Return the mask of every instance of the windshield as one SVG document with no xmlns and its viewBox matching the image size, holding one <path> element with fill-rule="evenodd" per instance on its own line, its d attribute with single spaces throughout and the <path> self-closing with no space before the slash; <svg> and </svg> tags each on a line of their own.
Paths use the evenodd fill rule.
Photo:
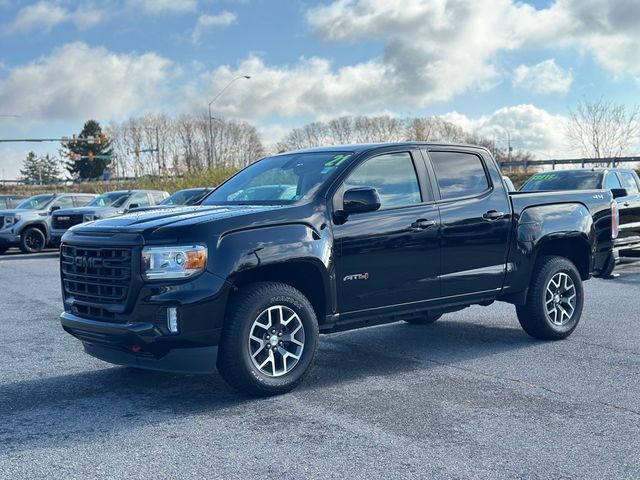
<svg viewBox="0 0 640 480">
<path fill-rule="evenodd" d="M 160 203 L 162 205 L 192 205 L 197 204 L 208 191 L 207 189 L 197 189 L 193 190 L 184 190 L 178 191 L 173 194 Z"/>
<path fill-rule="evenodd" d="M 251 165 L 221 185 L 204 200 L 203 205 L 228 204 L 289 204 L 311 197 L 324 182 L 340 170 L 352 153 L 336 152 L 317 152 L 309 153 L 288 154 L 265 158 Z"/>
<path fill-rule="evenodd" d="M 602 172 L 586 171 L 578 171 L 572 170 L 570 171 L 559 171 L 537 174 L 530 178 L 521 189 L 523 191 L 559 190 L 577 190 L 600 189 L 602 184 Z"/>
<path fill-rule="evenodd" d="M 111 192 L 102 194 L 94 199 L 89 203 L 85 206 L 92 207 L 121 207 L 125 203 L 128 198 L 130 194 L 127 192 Z"/>
<path fill-rule="evenodd" d="M 48 204 L 54 199 L 55 195 L 51 194 L 45 194 L 41 195 L 37 195 L 29 198 L 20 204 L 15 208 L 20 209 L 31 209 L 40 210 L 45 209 Z"/>
</svg>

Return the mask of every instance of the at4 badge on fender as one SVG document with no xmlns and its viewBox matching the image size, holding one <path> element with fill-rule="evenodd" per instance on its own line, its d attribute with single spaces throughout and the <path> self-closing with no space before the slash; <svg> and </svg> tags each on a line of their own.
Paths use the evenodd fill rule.
<svg viewBox="0 0 640 480">
<path fill-rule="evenodd" d="M 343 278 L 343 281 L 362 280 L 368 280 L 369 276 L 368 272 L 364 273 L 361 273 L 348 275 Z"/>
</svg>

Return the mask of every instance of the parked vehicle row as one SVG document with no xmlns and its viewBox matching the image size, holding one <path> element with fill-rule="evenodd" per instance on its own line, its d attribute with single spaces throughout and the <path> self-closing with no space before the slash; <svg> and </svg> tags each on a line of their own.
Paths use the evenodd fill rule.
<svg viewBox="0 0 640 480">
<path fill-rule="evenodd" d="M 60 239 L 69 228 L 84 223 L 122 215 L 126 213 L 169 208 L 181 205 L 197 205 L 213 189 L 209 188 L 192 188 L 178 191 L 171 195 L 164 191 L 154 190 L 127 190 L 107 192 L 100 195 L 80 193 L 42 194 L 27 197 L 8 195 L 0 196 L 0 255 L 12 247 L 19 247 L 23 253 L 36 253 L 48 246 L 56 247 L 60 245 Z"/>
</svg>

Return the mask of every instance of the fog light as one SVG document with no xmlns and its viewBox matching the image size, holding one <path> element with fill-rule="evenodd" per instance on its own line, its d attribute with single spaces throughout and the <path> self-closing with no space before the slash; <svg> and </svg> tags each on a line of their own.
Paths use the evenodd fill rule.
<svg viewBox="0 0 640 480">
<path fill-rule="evenodd" d="M 168 330 L 172 333 L 178 333 L 178 326 L 177 307 L 171 307 L 167 309 L 167 324 Z"/>
</svg>

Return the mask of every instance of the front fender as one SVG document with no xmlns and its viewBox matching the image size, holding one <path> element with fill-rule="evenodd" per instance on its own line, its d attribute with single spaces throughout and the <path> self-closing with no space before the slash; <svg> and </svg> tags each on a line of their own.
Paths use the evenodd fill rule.
<svg viewBox="0 0 640 480">
<path fill-rule="evenodd" d="M 330 230 L 324 225 L 320 229 L 316 229 L 307 224 L 297 223 L 262 227 L 240 230 L 223 234 L 218 240 L 208 268 L 216 275 L 233 283 L 236 276 L 247 273 L 251 270 L 265 267 L 290 265 L 303 262 L 313 265 L 322 280 L 324 291 L 328 294 L 327 307 L 331 312 L 335 297 L 333 277 L 333 244 Z"/>
<path fill-rule="evenodd" d="M 50 229 L 48 223 L 42 218 L 31 218 L 29 219 L 21 220 L 20 224 L 16 230 L 16 234 L 22 235 L 23 231 L 27 228 L 34 226 L 42 227 L 45 232 L 46 241 L 50 240 Z"/>
</svg>

